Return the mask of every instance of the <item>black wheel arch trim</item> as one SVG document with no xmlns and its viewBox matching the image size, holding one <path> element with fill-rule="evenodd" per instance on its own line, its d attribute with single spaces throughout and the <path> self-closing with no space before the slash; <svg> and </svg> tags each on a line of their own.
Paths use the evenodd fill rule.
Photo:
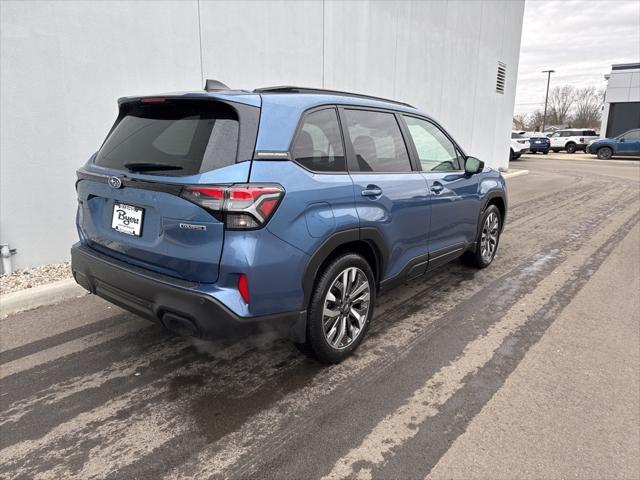
<svg viewBox="0 0 640 480">
<path fill-rule="evenodd" d="M 371 246 L 376 258 L 376 266 L 372 266 L 376 278 L 376 282 L 379 283 L 382 276 L 386 269 L 388 258 L 388 248 L 382 235 L 376 227 L 363 227 L 361 228 L 355 228 L 336 232 L 324 241 L 321 245 L 313 254 L 306 267 L 303 279 L 304 305 L 308 305 L 319 270 L 322 265 L 336 249 L 346 244 L 359 241 L 363 241 L 367 243 Z"/>
<path fill-rule="evenodd" d="M 506 196 L 503 190 L 494 189 L 486 193 L 483 200 L 483 205 L 479 213 L 476 232 L 476 240 L 472 245 L 470 250 L 475 251 L 477 240 L 479 236 L 482 224 L 482 219 L 485 212 L 488 206 L 493 199 L 500 198 L 504 204 L 505 210 L 502 216 L 501 221 L 501 233 L 504 228 L 506 221 L 508 210 L 508 205 Z"/>
</svg>

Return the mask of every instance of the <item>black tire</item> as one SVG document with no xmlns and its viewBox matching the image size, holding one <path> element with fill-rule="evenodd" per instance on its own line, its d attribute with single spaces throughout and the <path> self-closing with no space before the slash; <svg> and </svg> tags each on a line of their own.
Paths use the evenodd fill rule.
<svg viewBox="0 0 640 480">
<path fill-rule="evenodd" d="M 613 152 L 611 148 L 609 147 L 602 147 L 597 150 L 597 158 L 603 160 L 607 160 L 612 158 Z"/>
<path fill-rule="evenodd" d="M 553 149 L 551 150 L 555 153 L 559 153 L 560 150 L 558 149 Z"/>
<path fill-rule="evenodd" d="M 306 337 L 306 342 L 299 350 L 323 363 L 330 364 L 339 363 L 355 351 L 366 335 L 373 316 L 376 292 L 376 286 L 374 274 L 370 265 L 362 256 L 354 253 L 349 253 L 340 256 L 329 263 L 320 273 L 316 281 L 310 302 L 308 311 Z M 344 272 L 355 267 L 361 286 L 365 281 L 360 277 L 360 273 L 364 274 L 369 287 L 369 297 L 367 310 L 362 327 L 358 329 L 348 313 L 351 305 L 350 301 L 342 306 L 336 305 L 332 311 L 346 312 L 344 322 L 345 329 L 358 330 L 353 339 L 346 335 L 350 343 L 338 349 L 330 344 L 324 328 L 331 322 L 330 316 L 325 324 L 324 314 L 325 302 L 330 301 L 328 297 L 329 290 L 337 288 L 336 284 Z M 342 321 L 343 312 L 332 326 L 337 327 L 337 323 Z"/>
<path fill-rule="evenodd" d="M 502 229 L 502 217 L 498 208 L 493 204 L 488 206 L 481 216 L 478 235 L 475 242 L 474 249 L 466 252 L 462 257 L 463 261 L 469 265 L 479 269 L 483 269 L 490 265 L 495 257 L 499 245 L 499 241 Z M 485 224 L 490 215 L 496 215 L 498 224 L 497 227 L 495 246 L 493 250 L 489 256 L 483 255 L 482 242 L 485 228 Z"/>
<path fill-rule="evenodd" d="M 547 150 L 545 150 L 541 152 L 545 155 L 546 155 L 550 152 Z"/>
<path fill-rule="evenodd" d="M 510 161 L 514 160 L 514 154 L 515 156 L 513 149 L 510 149 L 510 153 L 509 158 Z"/>
<path fill-rule="evenodd" d="M 570 154 L 574 154 L 575 153 L 577 148 L 575 143 L 571 143 L 571 142 L 565 146 L 566 152 Z"/>
</svg>

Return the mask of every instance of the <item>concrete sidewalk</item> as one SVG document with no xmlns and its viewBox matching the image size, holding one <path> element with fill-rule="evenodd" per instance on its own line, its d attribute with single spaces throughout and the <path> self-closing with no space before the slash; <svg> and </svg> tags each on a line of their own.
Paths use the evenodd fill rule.
<svg viewBox="0 0 640 480">
<path fill-rule="evenodd" d="M 87 293 L 85 289 L 81 287 L 72 278 L 58 281 L 43 285 L 6 294 L 0 295 L 0 319 L 13 314 L 43 306 L 50 305 L 81 296 Z"/>
<path fill-rule="evenodd" d="M 612 163 L 635 164 L 640 164 L 640 157 L 624 156 L 616 156 L 608 160 L 599 160 L 596 155 L 578 152 L 571 154 L 562 151 L 557 153 L 551 152 L 547 155 L 527 153 L 521 157 L 522 160 L 533 159 L 533 158 L 555 160 L 580 161 L 585 161 L 596 162 L 604 165 Z M 519 160 L 510 161 L 510 167 L 516 167 Z"/>
<path fill-rule="evenodd" d="M 503 386 L 485 406 L 434 468 L 428 478 L 438 479 L 463 478 L 468 479 L 611 478 L 640 479 L 640 328 L 638 314 L 640 304 L 640 232 L 637 226 L 615 250 L 548 330 L 537 345 L 533 346 Z"/>
</svg>

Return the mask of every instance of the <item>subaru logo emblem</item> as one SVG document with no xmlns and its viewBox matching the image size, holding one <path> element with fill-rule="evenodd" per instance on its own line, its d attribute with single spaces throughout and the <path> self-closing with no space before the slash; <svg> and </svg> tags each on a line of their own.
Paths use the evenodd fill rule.
<svg viewBox="0 0 640 480">
<path fill-rule="evenodd" d="M 114 176 L 110 176 L 112 177 L 109 177 L 108 182 L 109 186 L 115 189 L 117 189 L 121 188 L 122 184 L 122 182 L 120 178 Z"/>
</svg>

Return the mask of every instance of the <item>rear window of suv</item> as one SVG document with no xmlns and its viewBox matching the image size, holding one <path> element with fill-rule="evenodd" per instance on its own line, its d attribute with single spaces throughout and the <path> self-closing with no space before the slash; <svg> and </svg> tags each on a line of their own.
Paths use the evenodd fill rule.
<svg viewBox="0 0 640 480">
<path fill-rule="evenodd" d="M 235 163 L 238 149 L 239 122 L 235 110 L 221 102 L 205 101 L 166 100 L 156 103 L 133 102 L 122 104 L 116 123 L 96 156 L 95 163 L 100 166 L 120 170 L 135 170 L 141 172 L 176 176 L 189 175 L 212 170 Z"/>
</svg>

